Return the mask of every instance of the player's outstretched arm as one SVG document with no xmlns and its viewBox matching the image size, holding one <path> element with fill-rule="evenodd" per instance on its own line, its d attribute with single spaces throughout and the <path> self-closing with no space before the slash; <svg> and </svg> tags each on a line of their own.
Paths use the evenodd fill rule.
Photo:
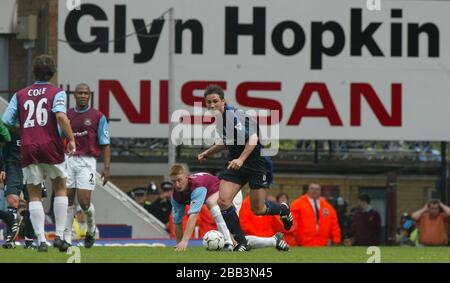
<svg viewBox="0 0 450 283">
<path fill-rule="evenodd" d="M 75 141 L 72 129 L 70 125 L 70 121 L 69 120 L 64 112 L 56 112 L 56 116 L 57 122 L 61 128 L 65 136 L 68 140 L 67 150 L 69 154 L 71 154 L 75 153 L 76 149 Z"/>
<path fill-rule="evenodd" d="M 221 144 L 215 144 L 215 145 L 206 150 L 198 155 L 198 160 L 201 161 L 205 160 L 210 156 L 215 154 L 221 151 L 225 148 L 225 145 Z"/>
<path fill-rule="evenodd" d="M 194 213 L 190 214 L 187 222 L 185 231 L 181 240 L 176 246 L 175 251 L 185 251 L 187 248 L 189 240 L 191 237 L 195 227 L 198 217 L 199 213 Z"/>
</svg>

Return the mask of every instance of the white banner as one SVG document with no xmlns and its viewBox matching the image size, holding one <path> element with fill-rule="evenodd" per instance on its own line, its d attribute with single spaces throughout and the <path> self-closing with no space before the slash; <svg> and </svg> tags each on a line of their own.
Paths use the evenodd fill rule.
<svg viewBox="0 0 450 283">
<path fill-rule="evenodd" d="M 0 15 L 0 34 L 12 34 L 16 32 L 17 18 L 17 0 L 2 0 L 1 4 Z"/>
<path fill-rule="evenodd" d="M 113 137 L 168 137 L 169 24 L 167 10 L 172 6 L 175 19 L 173 69 L 175 109 L 185 109 L 193 113 L 193 101 L 202 101 L 204 88 L 213 81 L 224 87 L 226 100 L 239 109 L 271 109 L 280 111 L 280 139 L 297 139 L 424 140 L 449 141 L 450 101 L 450 2 L 442 1 L 335 0 L 221 1 L 195 0 L 189 1 L 145 0 L 105 0 L 93 1 L 81 0 L 81 10 L 69 10 L 67 5 L 59 5 L 58 81 L 65 87 L 69 84 L 72 90 L 78 82 L 89 83 L 94 94 L 94 105 L 110 118 L 121 120 L 110 122 Z"/>
</svg>

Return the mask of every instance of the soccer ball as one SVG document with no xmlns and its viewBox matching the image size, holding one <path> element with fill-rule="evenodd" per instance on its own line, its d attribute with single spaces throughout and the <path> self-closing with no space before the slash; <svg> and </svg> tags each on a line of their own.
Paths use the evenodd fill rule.
<svg viewBox="0 0 450 283">
<path fill-rule="evenodd" d="M 203 237 L 203 242 L 202 240 L 203 245 L 207 250 L 214 251 L 220 250 L 224 247 L 225 241 L 224 237 L 222 233 L 216 230 L 209 230 Z"/>
</svg>

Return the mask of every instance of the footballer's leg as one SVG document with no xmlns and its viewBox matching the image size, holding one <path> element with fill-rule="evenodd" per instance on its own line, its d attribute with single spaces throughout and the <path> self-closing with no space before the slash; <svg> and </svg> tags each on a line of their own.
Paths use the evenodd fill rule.
<svg viewBox="0 0 450 283">
<path fill-rule="evenodd" d="M 24 245 L 24 249 L 34 249 L 38 248 L 34 244 L 35 233 L 31 222 L 29 209 L 28 205 L 30 201 L 29 195 L 27 189 L 25 185 L 22 185 L 23 189 L 23 191 L 22 189 L 24 199 L 26 203 L 26 207 L 21 212 L 21 214 L 23 218 L 24 226 L 23 224 L 24 234 L 25 243 Z M 42 197 L 42 198 L 46 197 L 46 196 L 43 192 Z"/>
<path fill-rule="evenodd" d="M 78 200 L 79 204 L 86 216 L 87 227 L 87 231 L 85 239 L 85 247 L 88 248 L 92 247 L 95 241 L 95 232 L 96 228 L 95 217 L 95 210 L 94 206 L 91 202 L 91 198 L 92 190 L 84 189 L 78 189 L 78 194 L 77 192 Z"/>
<path fill-rule="evenodd" d="M 6 176 L 5 183 L 5 195 L 7 199 L 7 203 L 8 223 L 7 229 L 8 233 L 3 248 L 14 248 L 16 238 L 19 233 L 20 227 L 24 218 L 18 213 L 19 203 L 19 196 L 23 188 L 23 182 L 22 169 L 20 163 L 12 162 L 6 162 L 5 167 Z"/>
<path fill-rule="evenodd" d="M 19 201 L 18 191 L 13 189 L 13 188 L 7 186 L 7 201 L 8 205 L 7 209 L 9 224 L 7 228 L 8 233 L 6 237 L 5 243 L 3 244 L 3 248 L 8 249 L 15 247 L 15 241 L 19 233 L 19 230 L 23 220 L 23 217 L 18 213 Z"/>
<path fill-rule="evenodd" d="M 80 169 L 77 182 L 78 188 L 77 194 L 78 202 L 86 216 L 87 227 L 87 231 L 85 239 L 85 248 L 90 248 L 94 245 L 95 239 L 96 226 L 95 219 L 95 208 L 91 200 L 92 196 L 92 192 L 95 188 L 96 182 L 96 159 L 93 157 L 79 157 L 81 162 L 83 165 Z"/>
<path fill-rule="evenodd" d="M 22 217 L 23 215 L 24 229 L 25 239 L 24 249 L 34 249 L 38 248 L 34 245 L 34 240 L 33 240 L 35 236 L 34 230 L 31 222 L 29 210 L 27 209 L 26 209 L 21 212 Z"/>
<path fill-rule="evenodd" d="M 237 243 L 237 245 L 234 250 L 237 251 L 246 251 L 250 250 L 250 245 L 249 247 L 241 227 L 238 215 L 235 208 L 232 204 L 233 199 L 240 190 L 242 185 L 231 181 L 221 180 L 220 187 L 219 195 L 218 204 L 221 210 L 222 215 L 227 225 L 227 226 Z"/>
<path fill-rule="evenodd" d="M 39 185 L 27 184 L 27 188 L 30 198 L 29 207 L 30 219 L 38 241 L 38 252 L 47 252 L 47 241 L 46 241 L 44 228 L 45 224 L 45 213 L 42 204 L 41 195 L 42 197 L 41 186 Z"/>
<path fill-rule="evenodd" d="M 266 192 L 265 188 L 257 189 L 251 187 L 250 194 L 250 200 L 251 208 L 252 212 L 256 215 L 279 215 L 284 225 L 284 229 L 288 230 L 292 227 L 293 223 L 293 217 L 290 211 L 289 206 L 285 203 L 279 204 L 275 202 L 266 199 Z"/>
<path fill-rule="evenodd" d="M 256 169 L 246 171 L 249 177 L 251 209 L 255 215 L 279 215 L 283 223 L 285 229 L 289 231 L 293 224 L 293 218 L 289 206 L 285 203 L 280 204 L 266 199 L 267 190 L 270 186 L 272 182 L 272 172 L 271 161 L 265 158 L 261 158 L 254 161 L 253 166 Z"/>
<path fill-rule="evenodd" d="M 224 235 L 225 241 L 224 251 L 229 251 L 233 249 L 233 244 L 230 232 L 228 229 L 224 219 L 221 213 L 221 211 L 217 203 L 219 196 L 219 192 L 215 192 L 217 193 L 212 194 L 205 202 L 213 217 L 217 226 L 219 231 Z"/>
<path fill-rule="evenodd" d="M 248 242 L 252 249 L 255 248 L 275 247 L 277 250 L 282 251 L 286 251 L 290 250 L 288 245 L 284 240 L 284 235 L 281 233 L 276 233 L 274 236 L 270 237 L 245 236 Z"/>
<path fill-rule="evenodd" d="M 45 224 L 45 214 L 42 203 L 42 191 L 41 184 L 44 180 L 44 174 L 42 166 L 39 164 L 31 164 L 23 169 L 23 174 L 30 201 L 29 202 L 29 207 L 30 219 L 34 229 L 38 242 L 38 252 L 47 252 L 47 241 L 46 241 L 44 228 Z"/>
<path fill-rule="evenodd" d="M 72 245 L 72 227 L 74 219 L 74 202 L 76 194 L 76 188 L 72 187 L 67 189 L 68 199 L 67 217 L 66 220 L 64 234 L 64 239 L 68 244 Z M 69 180 L 68 183 L 69 185 Z"/>
<path fill-rule="evenodd" d="M 72 156 L 66 156 L 66 161 L 67 177 L 66 182 L 68 201 L 67 215 L 64 232 L 64 239 L 68 244 L 72 245 L 72 227 L 74 219 L 74 202 L 76 194 L 77 185 L 76 181 L 77 181 L 78 174 L 77 161 L 76 157 Z"/>
<path fill-rule="evenodd" d="M 67 179 L 66 166 L 65 162 L 60 164 L 50 165 L 46 167 L 50 178 L 52 182 L 52 188 L 54 188 L 55 194 L 54 202 L 55 228 L 55 236 L 54 247 L 58 248 L 61 252 L 65 252 L 71 246 L 63 240 L 65 227 L 65 223 L 67 218 L 67 214 L 68 202 L 66 181 Z"/>
</svg>

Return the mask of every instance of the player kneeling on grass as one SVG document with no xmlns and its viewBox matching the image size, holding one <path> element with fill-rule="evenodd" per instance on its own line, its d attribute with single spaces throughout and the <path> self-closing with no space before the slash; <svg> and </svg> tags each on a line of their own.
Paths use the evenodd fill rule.
<svg viewBox="0 0 450 283">
<path fill-rule="evenodd" d="M 188 242 L 194 230 L 197 219 L 203 205 L 206 204 L 211 213 L 214 218 L 220 232 L 224 235 L 225 241 L 224 251 L 231 251 L 233 248 L 233 240 L 224 220 L 217 202 L 219 194 L 219 188 L 220 180 L 215 176 L 205 172 L 188 175 L 186 170 L 182 165 L 176 164 L 171 167 L 169 174 L 175 189 L 172 196 L 172 210 L 175 234 L 177 243 L 175 251 L 185 251 L 188 245 Z M 274 237 L 264 238 L 252 236 L 247 236 L 247 240 L 252 247 L 257 248 L 274 246 L 279 250 L 283 250 L 287 251 L 289 249 L 288 245 L 284 242 L 282 233 L 277 233 Z M 190 205 L 188 221 L 183 234 L 182 222 L 186 204 Z M 232 201 L 238 212 L 242 202 L 242 194 L 239 192 Z"/>
</svg>

